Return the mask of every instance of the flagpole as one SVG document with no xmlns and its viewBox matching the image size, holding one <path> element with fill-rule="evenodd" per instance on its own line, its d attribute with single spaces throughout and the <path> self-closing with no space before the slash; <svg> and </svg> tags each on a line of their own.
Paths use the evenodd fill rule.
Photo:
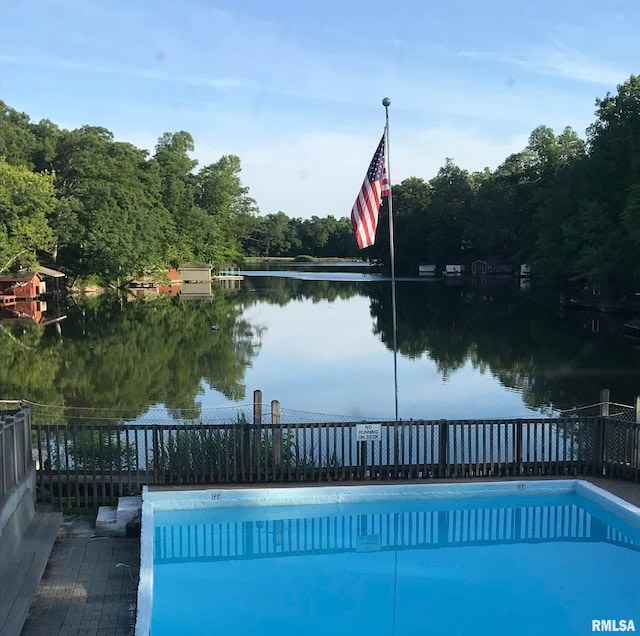
<svg viewBox="0 0 640 636">
<path fill-rule="evenodd" d="M 395 413 L 395 421 L 398 422 L 398 392 L 397 369 L 397 325 L 396 304 L 395 271 L 394 233 L 393 216 L 393 207 L 392 202 L 393 190 L 391 190 L 388 197 L 389 233 L 391 272 L 392 304 L 392 315 L 394 362 Z M 385 157 L 387 172 L 388 185 L 391 188 L 390 155 L 389 150 L 389 121 L 388 108 L 392 101 L 386 96 L 382 101 L 385 111 Z M 396 632 L 397 590 L 397 541 L 394 559 L 394 581 L 393 604 L 392 634 L 395 636 Z M 394 425 L 394 465 L 397 470 L 398 462 L 398 442 L 397 427 Z"/>
<path fill-rule="evenodd" d="M 391 266 L 392 306 L 393 341 L 394 359 L 394 376 L 395 398 L 395 420 L 398 421 L 398 392 L 397 369 L 397 326 L 396 303 L 394 237 L 393 213 L 392 199 L 393 191 L 388 197 L 390 254 Z M 387 176 L 390 187 L 391 185 L 391 179 L 389 149 L 389 121 L 388 108 L 392 102 L 387 96 L 382 100 L 382 104 L 385 108 L 386 125 L 385 126 L 385 160 L 387 164 Z"/>
</svg>

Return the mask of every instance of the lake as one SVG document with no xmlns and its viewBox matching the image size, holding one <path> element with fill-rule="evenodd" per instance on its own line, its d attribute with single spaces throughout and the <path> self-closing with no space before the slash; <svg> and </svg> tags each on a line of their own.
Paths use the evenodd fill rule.
<svg viewBox="0 0 640 636">
<path fill-rule="evenodd" d="M 252 401 L 254 389 L 262 389 L 264 401 L 280 400 L 284 421 L 394 418 L 395 406 L 394 357 L 397 369 L 398 416 L 404 419 L 471 419 L 531 416 L 598 402 L 601 388 L 610 388 L 612 401 L 631 404 L 640 390 L 640 354 L 637 341 L 622 336 L 622 317 L 582 312 L 561 315 L 555 293 L 522 285 L 519 279 L 400 279 L 396 282 L 397 352 L 394 356 L 391 281 L 358 264 L 278 265 L 246 272 L 238 290 L 215 289 L 210 300 L 190 300 L 164 293 L 143 299 L 110 295 L 69 301 L 57 311 L 67 318 L 44 328 L 20 321 L 0 321 L 0 399 L 25 399 L 41 404 L 41 413 L 59 414 L 61 406 L 81 418 L 160 421 L 168 416 L 178 419 L 200 417 L 206 421 L 232 419 Z"/>
</svg>

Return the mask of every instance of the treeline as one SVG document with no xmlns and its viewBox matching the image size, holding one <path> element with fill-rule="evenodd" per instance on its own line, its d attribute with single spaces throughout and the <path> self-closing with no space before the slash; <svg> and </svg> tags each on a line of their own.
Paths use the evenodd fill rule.
<svg viewBox="0 0 640 636">
<path fill-rule="evenodd" d="M 348 218 L 290 218 L 282 212 L 259 217 L 257 205 L 240 179 L 241 163 L 236 155 L 222 156 L 218 162 L 200 168 L 190 155 L 194 150 L 194 140 L 188 132 L 164 133 L 159 139 L 153 155 L 129 143 L 115 141 L 112 132 L 102 127 L 84 126 L 73 131 L 62 129 L 48 119 L 33 123 L 27 114 L 21 113 L 0 102 L 0 271 L 43 264 L 51 265 L 73 277 L 111 282 L 188 261 L 212 263 L 215 268 L 245 256 L 294 256 L 302 254 L 318 257 L 359 255 Z"/>
<path fill-rule="evenodd" d="M 242 243 L 247 256 L 266 256 L 289 257 L 301 255 L 307 255 L 315 257 L 343 257 L 356 258 L 362 256 L 355 240 L 351 220 L 347 217 L 337 219 L 331 215 L 324 217 L 312 216 L 311 219 L 291 218 L 281 211 L 277 213 L 255 218 L 252 232 Z"/>
<path fill-rule="evenodd" d="M 375 246 L 358 251 L 349 218 L 291 218 L 283 212 L 262 216 L 240 177 L 240 158 L 231 154 L 201 169 L 190 156 L 195 146 L 190 134 L 183 131 L 161 135 L 153 155 L 128 143 L 115 141 L 108 129 L 86 126 L 69 132 L 44 119 L 37 123 L 0 101 L 0 271 L 33 265 L 37 261 L 55 266 L 71 276 L 96 277 L 108 282 L 186 261 L 209 262 L 216 266 L 248 256 L 366 257 L 389 265 L 388 208 L 384 199 Z M 640 276 L 640 78 L 633 75 L 612 95 L 596 100 L 596 119 L 583 141 L 570 127 L 558 134 L 545 125 L 534 130 L 525 149 L 507 158 L 496 170 L 468 173 L 449 159 L 431 181 L 410 177 L 392 188 L 397 272 L 415 275 L 419 264 L 471 263 L 477 259 L 515 267 L 528 262 L 537 278 L 553 281 L 571 277 L 599 284 L 638 285 Z"/>
<path fill-rule="evenodd" d="M 84 126 L 75 130 L 62 129 L 50 121 L 31 122 L 28 116 L 0 103 L 0 271 L 33 266 L 36 262 L 52 265 L 72 277 L 95 278 L 108 282 L 186 261 L 209 262 L 217 267 L 242 255 L 242 241 L 252 230 L 258 208 L 240 179 L 240 159 L 234 155 L 223 156 L 215 163 L 199 168 L 190 155 L 194 148 L 194 141 L 188 132 L 165 133 L 159 139 L 153 155 L 129 143 L 115 141 L 112 133 L 103 127 Z"/>
<path fill-rule="evenodd" d="M 549 127 L 541 126 L 534 130 L 525 149 L 508 157 L 497 169 L 470 174 L 449 159 L 430 182 L 412 176 L 393 188 L 396 263 L 399 271 L 416 275 L 418 264 L 472 263 L 476 259 L 518 266 L 528 262 L 537 278 L 553 281 L 568 277 L 581 278 L 592 283 L 637 284 L 640 280 L 640 90 L 640 77 L 632 76 L 618 87 L 618 93 L 596 100 L 596 120 L 588 130 L 585 142 L 569 127 L 557 135 Z M 388 265 L 388 210 L 383 205 L 376 245 L 368 249 L 368 256 L 379 259 Z"/>
</svg>

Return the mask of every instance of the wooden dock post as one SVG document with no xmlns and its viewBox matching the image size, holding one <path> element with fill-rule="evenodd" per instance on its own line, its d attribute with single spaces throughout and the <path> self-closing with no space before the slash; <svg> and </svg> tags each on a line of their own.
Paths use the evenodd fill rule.
<svg viewBox="0 0 640 636">
<path fill-rule="evenodd" d="M 262 390 L 254 390 L 253 411 L 253 423 L 256 425 L 262 425 Z"/>
<path fill-rule="evenodd" d="M 601 389 L 600 400 L 600 415 L 608 418 L 610 411 L 610 393 L 609 389 Z"/>
</svg>

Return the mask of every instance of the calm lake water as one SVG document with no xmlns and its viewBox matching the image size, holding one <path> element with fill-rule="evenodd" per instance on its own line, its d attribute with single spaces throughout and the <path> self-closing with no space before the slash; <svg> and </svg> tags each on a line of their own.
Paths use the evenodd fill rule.
<svg viewBox="0 0 640 636">
<path fill-rule="evenodd" d="M 262 389 L 265 403 L 277 398 L 281 403 L 284 421 L 318 419 L 313 414 L 372 419 L 394 417 L 395 399 L 391 282 L 358 266 L 333 265 L 247 271 L 237 291 L 215 289 L 211 300 L 187 300 L 167 294 L 141 300 L 112 296 L 72 301 L 57 311 L 67 317 L 56 325 L 41 327 L 7 321 L 0 322 L 0 399 L 25 399 L 47 405 L 64 405 L 87 417 L 159 420 L 165 417 L 214 419 L 214 414 L 237 414 L 240 406 L 251 403 L 254 389 Z M 560 315 L 555 294 L 523 287 L 512 278 L 498 281 L 434 280 L 397 280 L 397 379 L 398 411 L 400 418 L 492 418 L 529 415 L 598 402 L 601 388 L 610 388 L 612 401 L 631 404 L 640 389 L 640 354 L 637 341 L 622 336 L 622 317 L 583 313 Z"/>
</svg>

